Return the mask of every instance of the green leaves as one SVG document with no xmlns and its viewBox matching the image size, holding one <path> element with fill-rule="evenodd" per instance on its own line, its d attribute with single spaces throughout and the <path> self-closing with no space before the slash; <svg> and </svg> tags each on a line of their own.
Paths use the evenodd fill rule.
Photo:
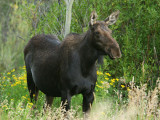
<svg viewBox="0 0 160 120">
<path fill-rule="evenodd" d="M 109 71 L 113 75 L 117 77 L 121 77 L 125 75 L 128 79 L 129 82 L 132 78 L 132 76 L 135 76 L 135 81 L 140 85 L 140 79 L 142 74 L 141 65 L 144 60 L 145 67 L 145 79 L 150 79 L 153 75 L 156 79 L 158 68 L 156 61 L 160 60 L 160 46 L 160 39 L 159 41 L 160 36 L 159 32 L 160 28 L 160 1 L 158 0 L 147 1 L 143 0 L 123 0 L 119 1 L 107 0 L 103 0 L 99 1 L 95 0 L 86 0 L 84 1 L 78 0 L 73 1 L 72 15 L 71 28 L 71 32 L 78 33 L 83 33 L 87 31 L 90 19 L 90 15 L 93 10 L 97 11 L 98 16 L 98 20 L 103 20 L 107 17 L 114 11 L 119 10 L 120 12 L 119 19 L 114 25 L 110 26 L 113 32 L 112 35 L 117 41 L 119 43 L 122 53 L 122 58 L 117 60 L 112 61 L 107 57 L 105 57 L 105 61 L 103 67 L 104 71 Z M 36 2 L 24 0 L 24 1 L 17 0 L 16 4 L 12 3 L 16 9 L 10 13 L 10 21 L 8 24 L 9 28 L 7 37 L 8 41 L 5 46 L 6 48 L 4 48 L 2 43 L 0 48 L 2 57 L 2 51 L 4 55 L 8 57 L 4 58 L 3 56 L 3 63 L 4 64 L 0 63 L 0 67 L 11 69 L 13 65 L 14 69 L 18 64 L 23 64 L 23 57 L 22 52 L 20 55 L 20 51 L 23 51 L 24 45 L 30 38 L 30 36 L 34 36 L 36 34 L 54 34 L 58 36 L 61 40 L 63 39 L 65 20 L 66 6 L 64 1 L 58 2 L 59 1 L 40 2 Z M 26 41 L 19 39 L 17 41 L 17 34 L 26 40 Z M 14 47 L 15 44 L 19 46 L 18 49 Z M 156 49 L 156 53 L 154 52 L 154 46 Z M 159 57 L 155 58 L 155 53 Z M 4 26 L 0 23 L 0 27 Z M 7 48 L 10 48 L 7 53 Z M 0 30 L 3 34 L 5 32 Z M 10 65 L 9 68 L 5 66 Z M 14 50 L 14 53 L 10 52 Z M 155 80 L 151 81 L 155 83 Z M 20 62 L 15 62 L 18 60 Z"/>
</svg>

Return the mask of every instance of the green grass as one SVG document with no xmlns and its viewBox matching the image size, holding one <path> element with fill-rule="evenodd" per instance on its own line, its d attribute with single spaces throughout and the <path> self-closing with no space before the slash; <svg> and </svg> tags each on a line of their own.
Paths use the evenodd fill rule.
<svg viewBox="0 0 160 120">
<path fill-rule="evenodd" d="M 22 67 L 21 67 L 17 70 L 14 69 L 6 73 L 1 73 L 0 82 L 0 87 L 1 91 L 0 96 L 1 94 L 0 103 L 0 110 L 1 116 L 2 118 L 7 115 L 8 115 L 8 113 L 14 109 L 15 109 L 18 111 L 22 110 L 23 112 L 24 110 L 27 112 L 29 108 L 32 108 L 32 104 L 30 101 L 29 93 L 27 87 L 27 83 L 25 66 L 24 66 Z M 98 80 L 99 79 L 96 86 L 95 94 L 96 96 L 95 101 L 97 102 L 103 100 L 108 99 L 110 93 L 108 93 L 106 92 L 110 89 L 108 88 L 113 89 L 111 86 L 116 87 L 113 85 L 115 82 L 116 81 L 110 78 L 110 74 L 108 73 L 103 74 L 103 73 L 99 71 L 97 72 L 98 76 Z M 82 115 L 82 95 L 77 95 L 72 97 L 72 101 L 71 104 L 73 109 L 77 111 L 79 115 Z M 45 100 L 45 96 L 41 91 L 39 94 L 38 100 L 36 104 L 36 110 L 41 111 L 42 111 Z M 51 107 L 55 108 L 59 108 L 61 103 L 60 98 L 54 98 L 53 106 Z M 112 84 L 112 85 L 113 86 L 109 85 Z M 119 80 L 118 78 L 117 81 Z M 19 108 L 16 107 L 18 106 Z"/>
<path fill-rule="evenodd" d="M 114 119 L 112 118 L 119 119 L 120 116 L 125 119 L 129 119 L 133 117 L 139 120 L 143 118 L 155 119 L 160 117 L 158 112 L 160 110 L 158 101 L 158 97 L 160 89 L 160 84 L 158 79 L 157 82 L 157 86 L 154 90 L 149 93 L 146 93 L 146 86 L 142 86 L 141 88 L 131 86 L 127 88 L 123 80 L 116 78 L 111 78 L 111 75 L 108 73 L 103 73 L 100 71 L 98 71 L 98 81 L 96 85 L 95 94 L 95 100 L 93 104 L 92 111 L 89 119 L 95 120 Z M 1 73 L 0 82 L 0 119 L 12 119 L 16 120 L 23 119 L 61 119 L 65 118 L 61 112 L 60 104 L 61 104 L 60 98 L 55 98 L 53 104 L 52 109 L 44 113 L 43 106 L 45 102 L 45 96 L 41 91 L 39 94 L 38 100 L 36 104 L 30 102 L 29 93 L 27 88 L 27 84 L 25 66 L 24 66 L 16 70 L 14 69 L 9 72 L 5 73 Z M 72 97 L 71 110 L 67 113 L 71 120 L 73 118 L 78 120 L 83 118 L 82 109 L 82 95 L 77 95 Z M 147 115 L 143 114 L 144 110 Z M 137 113 L 137 111 L 138 110 L 141 112 Z M 128 95 L 125 98 L 124 95 Z M 144 105 L 143 103 L 144 100 Z"/>
</svg>

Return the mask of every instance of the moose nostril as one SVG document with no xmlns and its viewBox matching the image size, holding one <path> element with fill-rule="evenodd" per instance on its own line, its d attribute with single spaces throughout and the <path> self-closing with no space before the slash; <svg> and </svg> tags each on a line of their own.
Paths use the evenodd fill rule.
<svg viewBox="0 0 160 120">
<path fill-rule="evenodd" d="M 121 58 L 122 56 L 121 51 L 119 49 L 119 53 L 117 58 Z"/>
<path fill-rule="evenodd" d="M 111 53 L 113 58 L 121 58 L 122 55 L 120 49 L 118 48 L 113 48 L 115 49 L 111 49 Z"/>
<path fill-rule="evenodd" d="M 116 58 L 121 58 L 122 56 L 122 54 L 121 54 Z"/>
</svg>

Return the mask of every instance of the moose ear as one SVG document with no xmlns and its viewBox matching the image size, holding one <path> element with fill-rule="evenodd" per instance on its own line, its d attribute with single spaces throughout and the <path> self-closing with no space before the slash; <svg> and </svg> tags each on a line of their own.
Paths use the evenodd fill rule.
<svg viewBox="0 0 160 120">
<path fill-rule="evenodd" d="M 111 25 L 115 23 L 117 21 L 120 11 L 118 9 L 117 11 L 112 13 L 110 16 L 105 19 L 105 21 L 107 25 Z"/>
<path fill-rule="evenodd" d="M 92 25 L 96 23 L 96 21 L 97 17 L 98 17 L 96 12 L 94 10 L 91 14 L 90 19 L 90 24 Z"/>
</svg>

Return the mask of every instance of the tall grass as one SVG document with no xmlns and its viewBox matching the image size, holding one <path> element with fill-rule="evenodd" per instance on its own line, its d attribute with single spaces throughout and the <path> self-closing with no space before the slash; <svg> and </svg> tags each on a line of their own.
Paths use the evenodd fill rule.
<svg viewBox="0 0 160 120">
<path fill-rule="evenodd" d="M 98 71 L 98 81 L 96 87 L 95 96 L 95 100 L 91 109 L 91 113 L 88 119 L 95 120 L 138 120 L 146 119 L 155 120 L 160 118 L 160 103 L 158 97 L 160 94 L 160 79 L 157 80 L 156 87 L 152 90 L 147 92 L 147 85 L 135 86 L 134 77 L 130 85 L 130 89 L 125 89 L 125 85 L 121 85 L 120 96 L 116 95 L 117 91 L 116 90 L 117 83 L 115 82 L 119 79 L 114 79 L 109 76 L 112 76 L 108 73 L 103 74 L 101 71 Z M 45 103 L 45 99 L 44 94 L 40 92 L 39 98 L 37 103 L 30 103 L 29 93 L 27 89 L 25 66 L 18 69 L 21 69 L 17 71 L 14 69 L 7 73 L 3 73 L 3 74 L 0 78 L 0 90 L 1 88 L 0 95 L 0 119 L 14 119 L 12 120 L 23 119 L 25 120 L 30 119 L 49 119 L 47 120 L 55 119 L 62 120 L 66 118 L 78 120 L 83 119 L 82 109 L 81 104 L 82 106 L 82 96 L 76 96 L 72 97 L 72 105 L 71 110 L 64 114 L 62 112 L 62 107 L 60 107 L 60 99 L 58 98 L 54 99 L 53 106 L 46 111 L 44 111 L 43 106 Z M 124 101 L 123 95 L 123 91 L 125 91 L 129 94 Z M 112 92 L 115 91 L 115 93 Z"/>
<path fill-rule="evenodd" d="M 156 120 L 160 119 L 160 105 L 158 102 L 158 95 L 160 91 L 160 88 L 156 87 L 155 90 L 154 90 L 147 94 L 145 90 L 147 86 L 143 86 L 140 88 L 134 87 L 129 93 L 130 96 L 128 100 L 128 104 L 126 105 L 122 105 L 120 108 L 119 105 L 114 103 L 111 101 L 103 101 L 95 102 L 88 120 Z M 40 110 L 35 109 L 31 108 L 32 103 L 28 103 L 24 108 L 23 101 L 19 101 L 17 105 L 15 107 L 13 102 L 12 100 L 9 104 L 7 100 L 5 100 L 5 101 L 1 103 L 2 108 L 0 108 L 0 118 L 3 119 L 14 119 L 12 120 L 23 119 L 25 120 L 30 119 L 36 119 L 45 120 L 43 119 L 52 120 L 56 119 L 59 120 L 64 120 L 66 117 L 66 115 L 61 112 L 63 111 L 61 107 L 49 109 L 45 113 L 42 106 Z M 76 109 L 71 109 L 68 113 L 67 111 L 67 117 L 72 120 L 72 119 L 77 120 L 83 119 L 83 117 L 78 113 Z M 8 106 L 7 110 L 4 110 L 5 106 Z"/>
</svg>

